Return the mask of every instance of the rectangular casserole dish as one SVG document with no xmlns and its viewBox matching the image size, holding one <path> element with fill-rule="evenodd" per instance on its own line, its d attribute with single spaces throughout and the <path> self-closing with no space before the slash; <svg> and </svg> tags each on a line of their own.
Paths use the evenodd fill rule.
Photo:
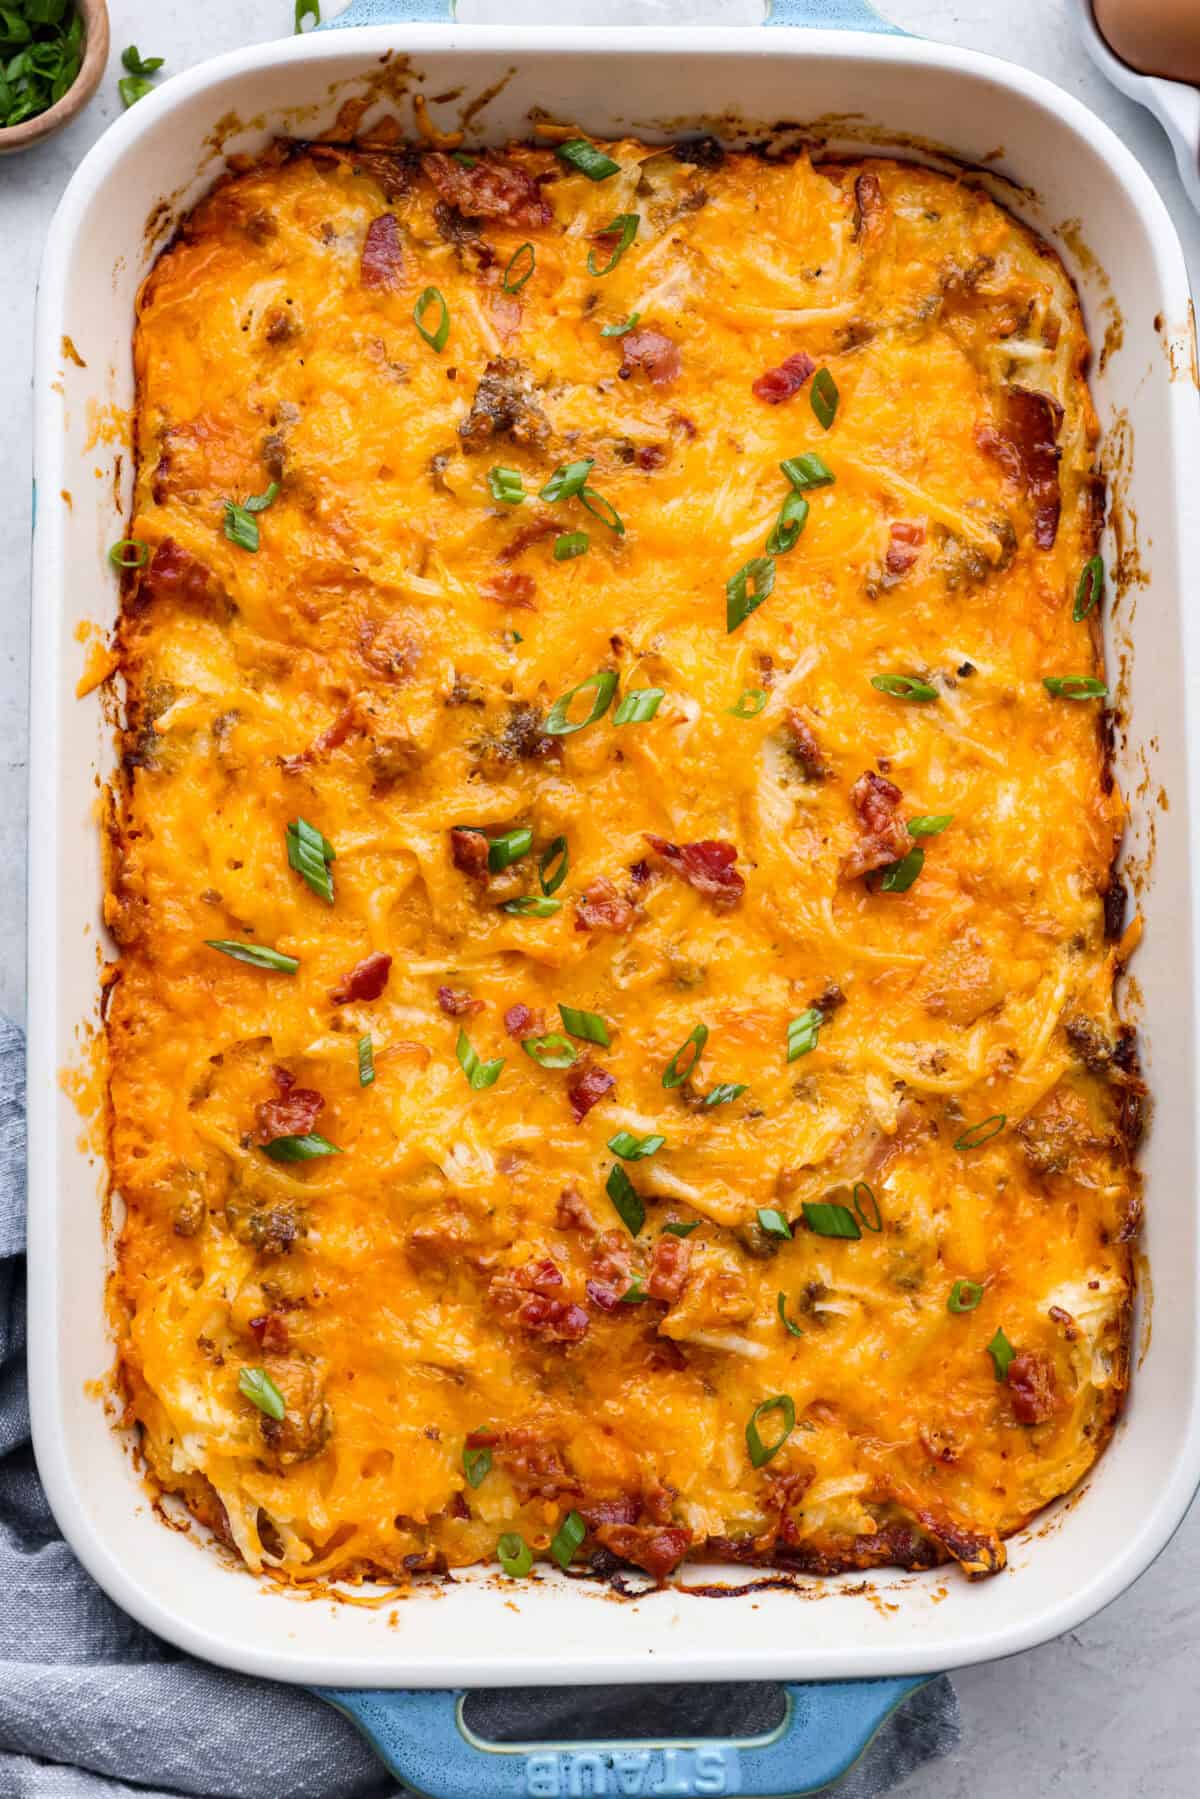
<svg viewBox="0 0 1200 1799">
<path fill-rule="evenodd" d="M 1200 1444 L 1196 1325 L 1198 1215 L 1195 1194 L 1195 905 L 1188 854 L 1196 732 L 1185 699 L 1197 656 L 1195 620 L 1184 607 L 1184 571 L 1197 562 L 1200 522 L 1190 474 L 1200 463 L 1193 324 L 1182 253 L 1162 203 L 1145 174 L 1103 124 L 1038 76 L 969 52 L 885 35 L 854 7 L 859 31 L 477 29 L 412 23 L 317 35 L 239 51 L 172 80 L 110 131 L 76 174 L 51 228 L 39 299 L 36 385 L 38 516 L 34 559 L 29 986 L 31 1385 L 38 1464 L 64 1535 L 97 1581 L 132 1615 L 181 1648 L 241 1671 L 298 1682 L 377 1688 L 669 1680 L 907 1676 L 1012 1653 L 1071 1628 L 1119 1593 L 1167 1543 L 1198 1483 Z M 1092 376 L 1119 527 L 1105 551 L 1117 578 L 1106 629 L 1123 712 L 1115 765 L 1131 810 L 1129 854 L 1148 931 L 1135 965 L 1144 1054 L 1157 1111 L 1143 1159 L 1155 1315 L 1125 1420 L 1087 1485 L 1010 1542 L 1010 1575 L 975 1586 L 942 1572 L 841 1578 L 721 1605 L 669 1589 L 629 1602 L 547 1574 L 515 1596 L 479 1572 L 384 1606 L 291 1599 L 221 1562 L 195 1532 L 166 1529 L 95 1394 L 113 1359 L 101 1298 L 107 1257 L 100 1133 L 82 1130 L 73 1090 L 99 1094 L 99 1081 L 60 1082 L 61 1070 L 86 1068 L 98 1013 L 99 787 L 112 762 L 111 730 L 96 692 L 76 700 L 89 624 L 108 630 L 117 604 L 105 548 L 122 534 L 131 468 L 122 426 L 132 399 L 130 341 L 136 288 L 179 217 L 214 180 L 228 152 L 256 152 L 276 133 L 320 134 L 372 82 L 371 91 L 494 92 L 471 126 L 485 142 L 528 133 L 531 108 L 602 134 L 678 135 L 686 126 L 753 138 L 777 120 L 812 124 L 835 147 L 923 154 L 931 134 L 965 163 L 983 160 L 1036 187 L 997 192 L 1062 251 L 1079 283 L 1098 359 Z M 714 1764 L 710 1781 L 670 1790 L 727 1792 L 733 1775 Z M 744 1569 L 688 1574 L 742 1584 Z M 432 111 L 440 124 L 458 123 L 450 102 Z M 905 1684 L 881 1686 L 877 1714 Z"/>
</svg>

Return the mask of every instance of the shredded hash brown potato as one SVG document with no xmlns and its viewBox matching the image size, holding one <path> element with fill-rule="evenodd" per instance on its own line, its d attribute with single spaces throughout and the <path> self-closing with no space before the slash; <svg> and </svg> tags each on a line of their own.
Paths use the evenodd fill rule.
<svg viewBox="0 0 1200 1799">
<path fill-rule="evenodd" d="M 1124 812 L 1109 772 L 1098 611 L 1075 600 L 1102 519 L 1084 323 L 1058 259 L 971 182 L 886 160 L 823 164 L 622 141 L 598 179 L 550 148 L 444 154 L 292 143 L 230 173 L 194 211 L 143 286 L 136 333 L 138 474 L 118 647 L 128 695 L 122 778 L 113 795 L 108 921 L 120 950 L 109 1010 L 113 1183 L 127 1207 L 112 1290 L 124 1384 L 152 1474 L 256 1569 L 292 1580 L 405 1576 L 523 1553 L 664 1577 L 690 1557 L 815 1571 L 956 1561 L 973 1577 L 1004 1566 L 1004 1538 L 1083 1476 L 1109 1437 L 1127 1383 L 1140 1088 L 1132 1033 L 1113 1009 L 1124 895 L 1113 871 Z"/>
</svg>

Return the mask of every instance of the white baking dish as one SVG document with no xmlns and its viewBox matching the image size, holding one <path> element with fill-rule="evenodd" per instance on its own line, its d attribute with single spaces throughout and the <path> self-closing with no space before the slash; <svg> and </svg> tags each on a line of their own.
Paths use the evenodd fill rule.
<svg viewBox="0 0 1200 1799">
<path fill-rule="evenodd" d="M 1196 609 L 1185 607 L 1186 579 L 1200 564 L 1200 430 L 1188 285 L 1181 249 L 1158 193 L 1116 137 L 1073 99 L 1034 74 L 976 54 L 906 38 L 832 31 L 495 29 L 402 25 L 334 32 L 241 50 L 170 81 L 111 128 L 74 178 L 50 231 L 39 304 L 36 378 L 38 507 L 34 583 L 29 1021 L 31 1369 L 36 1452 L 56 1516 L 78 1556 L 118 1603 L 165 1638 L 217 1663 L 286 1680 L 385 1688 L 636 1680 L 910 1675 L 1012 1653 L 1074 1626 L 1117 1595 L 1168 1542 L 1200 1477 L 1200 1385 L 1197 1378 L 1196 905 L 1190 862 L 1197 747 L 1187 696 L 1200 676 Z M 131 402 L 130 336 L 135 288 L 177 218 L 220 170 L 210 135 L 232 113 L 251 121 L 224 137 L 224 150 L 256 150 L 277 130 L 316 134 L 385 55 L 410 57 L 427 95 L 501 85 L 474 128 L 490 141 L 528 132 L 531 106 L 599 132 L 668 136 L 734 112 L 749 122 L 851 120 L 851 139 L 907 149 L 930 138 L 1032 185 L 1006 195 L 1063 252 L 1080 283 L 1094 341 L 1111 347 L 1093 377 L 1122 512 L 1125 573 L 1146 575 L 1115 602 L 1110 619 L 1129 727 L 1118 748 L 1118 771 L 1130 803 L 1148 934 L 1135 964 L 1156 1113 L 1145 1156 L 1154 1331 L 1135 1378 L 1127 1417 L 1084 1491 L 1011 1543 L 1011 1573 L 974 1586 L 952 1572 L 813 1582 L 810 1599 L 775 1590 L 720 1604 L 668 1590 L 628 1603 L 548 1574 L 517 1591 L 476 1575 L 382 1608 L 290 1599 L 229 1568 L 192 1534 L 164 1529 L 89 1385 L 112 1365 L 103 1312 L 102 1166 L 79 1142 L 81 1121 L 58 1072 L 80 1062 L 96 1013 L 100 871 L 95 817 L 98 780 L 110 764 L 110 734 L 96 696 L 76 702 L 80 621 L 112 622 L 116 595 L 104 549 L 120 535 L 130 476 L 127 445 L 94 440 L 97 421 Z M 63 353 L 68 336 L 87 367 Z"/>
</svg>

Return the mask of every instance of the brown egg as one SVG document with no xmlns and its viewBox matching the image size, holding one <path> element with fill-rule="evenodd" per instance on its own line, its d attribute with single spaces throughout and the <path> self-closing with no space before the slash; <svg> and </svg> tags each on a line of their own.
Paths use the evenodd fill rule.
<svg viewBox="0 0 1200 1799">
<path fill-rule="evenodd" d="M 1142 73 L 1200 85 L 1200 0 L 1093 0 L 1096 24 L 1116 56 Z"/>
</svg>

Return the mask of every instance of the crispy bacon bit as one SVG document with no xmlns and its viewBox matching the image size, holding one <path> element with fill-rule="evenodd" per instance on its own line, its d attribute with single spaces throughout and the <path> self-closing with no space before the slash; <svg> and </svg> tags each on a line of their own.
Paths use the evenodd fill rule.
<svg viewBox="0 0 1200 1799">
<path fill-rule="evenodd" d="M 452 864 L 461 872 L 477 880 L 486 880 L 488 872 L 489 845 L 487 837 L 481 832 L 458 827 L 449 830 Z"/>
<path fill-rule="evenodd" d="M 284 1136 L 303 1136 L 312 1131 L 325 1103 L 319 1091 L 297 1087 L 290 1075 L 284 1083 L 277 1078 L 285 1071 L 275 1071 L 281 1097 L 260 1104 L 256 1107 L 254 1141 L 263 1146 Z"/>
<path fill-rule="evenodd" d="M 589 1527 L 594 1530 L 601 1524 L 635 1524 L 641 1512 L 641 1502 L 637 1495 L 630 1494 L 613 1499 L 594 1501 L 581 1507 L 581 1513 Z"/>
<path fill-rule="evenodd" d="M 901 521 L 893 522 L 890 529 L 889 544 L 885 559 L 885 567 L 888 574 L 900 576 L 908 572 L 917 562 L 920 546 L 924 543 L 926 534 L 923 522 Z"/>
<path fill-rule="evenodd" d="M 591 1212 L 577 1188 L 570 1186 L 562 1190 L 556 1205 L 555 1224 L 559 1230 L 575 1230 L 587 1233 L 595 1232 L 596 1224 Z"/>
<path fill-rule="evenodd" d="M 647 1292 L 651 1298 L 674 1305 L 680 1298 L 687 1280 L 692 1250 L 690 1242 L 671 1235 L 658 1237 L 654 1245 L 651 1267 L 647 1285 Z"/>
<path fill-rule="evenodd" d="M 290 1351 L 290 1335 L 286 1318 L 279 1312 L 272 1311 L 249 1319 L 249 1327 L 257 1342 L 266 1353 L 285 1355 Z"/>
<path fill-rule="evenodd" d="M 330 751 L 339 747 L 347 740 L 357 723 L 355 708 L 351 705 L 346 707 L 326 730 L 321 733 L 307 749 L 283 760 L 282 767 L 284 773 L 291 775 L 300 773 L 313 762 L 321 759 Z"/>
<path fill-rule="evenodd" d="M 504 437 L 519 445 L 542 446 L 550 434 L 549 423 L 532 398 L 533 382 L 529 371 L 517 360 L 510 358 L 494 358 L 487 363 L 468 413 L 458 426 L 458 434 L 467 452 L 490 448 L 495 438 Z"/>
<path fill-rule="evenodd" d="M 500 1310 L 513 1318 L 525 1329 L 550 1341 L 578 1342 L 586 1335 L 591 1323 L 584 1307 L 557 1296 L 564 1280 L 561 1271 L 551 1258 L 546 1257 L 528 1263 L 516 1270 L 507 1270 L 493 1277 L 489 1286 L 489 1297 Z"/>
<path fill-rule="evenodd" d="M 535 230 L 548 225 L 553 217 L 552 209 L 532 177 L 523 169 L 490 157 L 480 158 L 469 168 L 439 152 L 425 154 L 421 160 L 422 168 L 446 203 L 457 208 L 464 216 L 500 218 L 524 229 Z"/>
<path fill-rule="evenodd" d="M 867 172 L 858 176 L 854 185 L 855 205 L 854 234 L 855 240 L 869 247 L 876 241 L 882 230 L 886 209 L 879 180 L 875 174 Z"/>
<path fill-rule="evenodd" d="M 626 1291 L 633 1278 L 633 1260 L 630 1239 L 624 1231 L 611 1230 L 603 1233 L 592 1248 L 592 1273 L 598 1281 L 616 1288 L 618 1293 Z"/>
<path fill-rule="evenodd" d="M 373 219 L 367 228 L 361 260 L 360 277 L 362 286 L 369 289 L 389 289 L 400 285 L 403 269 L 403 258 L 399 226 L 394 214 L 387 212 Z"/>
<path fill-rule="evenodd" d="M 766 371 L 752 383 L 752 393 L 766 404 L 777 405 L 786 401 L 800 391 L 815 371 L 817 365 L 806 352 L 801 351 L 791 355 L 779 366 Z"/>
<path fill-rule="evenodd" d="M 649 443 L 638 447 L 635 454 L 635 464 L 641 470 L 649 472 L 665 465 L 668 458 L 668 452 L 661 444 Z"/>
<path fill-rule="evenodd" d="M 785 719 L 789 740 L 788 749 L 807 781 L 816 781 L 823 779 L 828 772 L 815 734 L 800 712 L 794 708 L 789 708 Z"/>
<path fill-rule="evenodd" d="M 681 374 L 682 363 L 678 345 L 663 333 L 652 328 L 641 328 L 628 333 L 619 340 L 622 353 L 622 362 L 617 374 L 622 379 L 629 379 L 636 368 L 643 368 L 653 386 L 667 385 Z"/>
<path fill-rule="evenodd" d="M 618 1309 L 621 1302 L 620 1294 L 614 1289 L 589 1278 L 585 1285 L 586 1297 L 600 1309 L 606 1312 L 612 1312 Z"/>
<path fill-rule="evenodd" d="M 722 840 L 702 840 L 692 844 L 676 845 L 649 833 L 642 834 L 655 852 L 681 878 L 707 899 L 716 911 L 727 911 L 736 906 L 745 891 L 745 880 L 734 867 L 738 854 L 735 846 Z"/>
<path fill-rule="evenodd" d="M 370 669 L 384 677 L 393 680 L 403 678 L 412 672 L 419 658 L 419 645 L 397 618 L 382 620 L 364 619 L 360 626 L 358 640 L 358 653 Z"/>
<path fill-rule="evenodd" d="M 202 605 L 212 597 L 211 574 L 205 565 L 169 537 L 158 545 L 138 587 L 138 601 L 141 605 L 153 599 L 178 600 L 186 604 Z"/>
<path fill-rule="evenodd" d="M 595 1105 L 615 1088 L 615 1078 L 607 1071 L 586 1061 L 574 1064 L 568 1075 L 566 1086 L 567 1094 L 576 1123 L 580 1122 Z"/>
<path fill-rule="evenodd" d="M 457 991 L 446 985 L 440 985 L 437 990 L 438 1005 L 447 1017 L 459 1017 L 468 1016 L 485 1009 L 483 1001 L 474 998 L 466 992 Z"/>
<path fill-rule="evenodd" d="M 532 577 L 524 572 L 504 570 L 489 578 L 481 587 L 482 596 L 501 605 L 536 611 L 532 597 L 536 591 L 536 583 Z"/>
<path fill-rule="evenodd" d="M 517 531 L 512 540 L 497 553 L 497 560 L 506 563 L 513 561 L 531 545 L 545 538 L 559 535 L 561 522 L 548 514 L 534 519 Z"/>
<path fill-rule="evenodd" d="M 392 959 L 390 955 L 382 952 L 372 952 L 339 978 L 337 985 L 330 992 L 330 1000 L 338 1005 L 359 1001 L 373 1001 L 381 995 L 387 985 Z"/>
<path fill-rule="evenodd" d="M 554 1499 L 564 1492 L 578 1492 L 578 1483 L 564 1464 L 561 1452 L 557 1445 L 544 1441 L 533 1427 L 517 1427 L 504 1433 L 498 1440 L 489 1433 L 489 1439 L 494 1445 L 495 1463 L 509 1474 L 522 1501 L 535 1497 Z"/>
<path fill-rule="evenodd" d="M 530 1033 L 535 1015 L 531 1009 L 519 1001 L 506 1010 L 504 1017 L 505 1030 L 513 1037 L 519 1038 Z"/>
<path fill-rule="evenodd" d="M 873 771 L 865 771 L 854 784 L 850 797 L 859 820 L 860 836 L 857 844 L 841 862 L 842 879 L 853 879 L 902 859 L 912 845 L 906 824 L 898 812 L 903 796 L 895 785 Z"/>
<path fill-rule="evenodd" d="M 1021 1424 L 1031 1425 L 1044 1422 L 1059 1408 L 1053 1366 L 1048 1358 L 1033 1351 L 1026 1351 L 1015 1356 L 1009 1365 L 1007 1377 L 1014 1415 Z"/>
<path fill-rule="evenodd" d="M 355 175 L 364 175 L 374 180 L 380 187 L 386 200 L 394 201 L 411 191 L 415 176 L 415 159 L 407 149 L 395 151 L 314 142 L 306 145 L 306 154 L 319 163 L 340 164 L 346 167 Z"/>
<path fill-rule="evenodd" d="M 601 875 L 591 882 L 577 903 L 575 926 L 576 930 L 605 930 L 620 934 L 630 930 L 636 921 L 636 908 L 619 894 L 611 881 Z"/>
<path fill-rule="evenodd" d="M 1058 467 L 1061 453 L 1056 442 L 1062 424 L 1063 408 L 1053 397 L 1039 391 L 1010 387 L 1005 391 L 1001 415 L 995 424 L 980 424 L 976 429 L 976 443 L 999 463 L 1007 477 L 1025 492 L 1034 508 L 1034 541 L 1038 548 L 1048 551 L 1055 543 L 1061 506 Z"/>
<path fill-rule="evenodd" d="M 659 1583 L 680 1564 L 691 1545 L 691 1533 L 687 1528 L 611 1523 L 599 1525 L 595 1533 L 598 1541 L 614 1554 L 649 1573 Z"/>
</svg>

